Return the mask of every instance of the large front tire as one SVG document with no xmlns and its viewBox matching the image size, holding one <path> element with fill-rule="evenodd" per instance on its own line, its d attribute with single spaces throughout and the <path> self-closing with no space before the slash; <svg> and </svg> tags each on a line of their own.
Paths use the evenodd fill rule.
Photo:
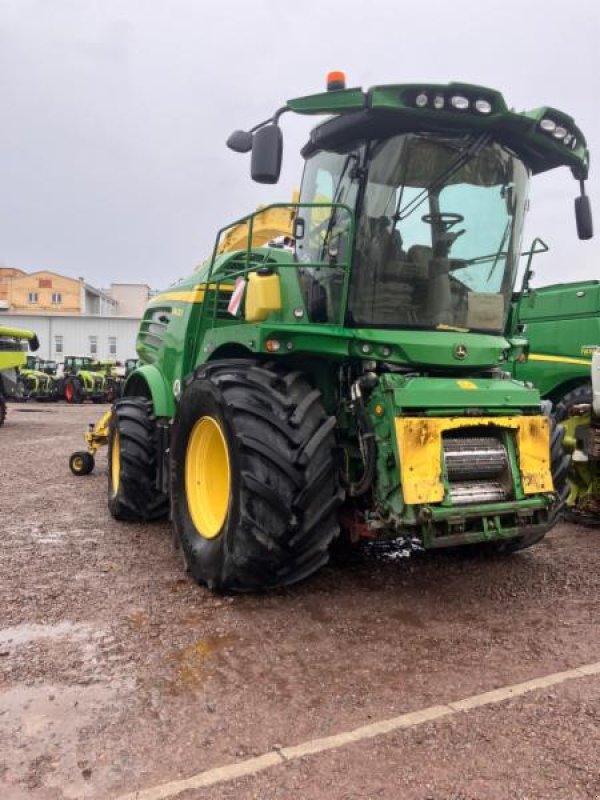
<svg viewBox="0 0 600 800">
<path fill-rule="evenodd" d="M 151 401 L 141 397 L 128 397 L 117 401 L 113 408 L 109 431 L 108 454 L 109 469 L 108 482 L 108 504 L 110 512 L 115 519 L 126 521 L 142 521 L 158 519 L 167 515 L 169 506 L 168 496 L 157 489 L 158 457 L 159 459 L 157 429 Z"/>
<path fill-rule="evenodd" d="M 334 418 L 326 415 L 318 391 L 312 388 L 300 372 L 260 365 L 251 361 L 221 361 L 201 367 L 186 383 L 174 425 L 171 466 L 173 522 L 190 574 L 213 590 L 254 591 L 291 584 L 309 576 L 327 562 L 329 546 L 339 533 L 337 510 L 343 499 L 334 459 Z"/>
</svg>

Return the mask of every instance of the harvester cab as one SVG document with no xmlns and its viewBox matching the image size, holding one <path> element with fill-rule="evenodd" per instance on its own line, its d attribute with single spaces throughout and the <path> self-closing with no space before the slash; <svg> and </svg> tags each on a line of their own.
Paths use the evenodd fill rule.
<svg viewBox="0 0 600 800">
<path fill-rule="evenodd" d="M 26 365 L 28 348 L 36 352 L 39 348 L 39 342 L 35 333 L 31 331 L 13 328 L 5 326 L 0 326 L 0 426 L 4 424 L 6 416 L 6 399 L 18 397 L 18 371 Z"/>
<path fill-rule="evenodd" d="M 212 257 L 187 278 L 151 300 L 140 326 L 137 344 L 139 360 L 110 419 L 108 508 L 118 519 L 152 519 L 169 510 L 191 574 L 213 588 L 243 590 L 272 587 L 297 581 L 323 565 L 336 538 L 380 537 L 417 539 L 425 549 L 483 543 L 510 553 L 539 541 L 554 523 L 566 496 L 568 460 L 561 447 L 562 430 L 555 427 L 537 391 L 511 379 L 506 360 L 526 346 L 524 338 L 503 335 L 518 266 L 530 176 L 561 166 L 570 167 L 583 192 L 575 204 L 579 235 L 592 235 L 589 201 L 582 188 L 589 166 L 584 136 L 569 116 L 549 107 L 521 113 L 510 111 L 498 91 L 468 84 L 378 86 L 367 91 L 346 88 L 337 74 L 325 93 L 289 100 L 270 120 L 228 138 L 231 149 L 251 153 L 251 176 L 260 183 L 278 182 L 284 140 L 278 123 L 285 112 L 331 116 L 315 128 L 302 152 L 305 164 L 299 202 L 270 205 L 219 230 Z M 292 214 L 295 248 L 271 246 L 253 236 L 258 217 L 279 208 Z M 246 226 L 245 246 L 222 247 L 229 231 Z"/>
</svg>

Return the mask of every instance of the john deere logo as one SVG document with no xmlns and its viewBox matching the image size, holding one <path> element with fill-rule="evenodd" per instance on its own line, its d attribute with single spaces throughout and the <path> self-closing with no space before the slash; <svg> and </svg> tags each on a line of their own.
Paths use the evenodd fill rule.
<svg viewBox="0 0 600 800">
<path fill-rule="evenodd" d="M 453 354 L 456 359 L 463 360 L 465 359 L 468 353 L 466 346 L 462 344 L 457 344 L 454 348 Z"/>
</svg>

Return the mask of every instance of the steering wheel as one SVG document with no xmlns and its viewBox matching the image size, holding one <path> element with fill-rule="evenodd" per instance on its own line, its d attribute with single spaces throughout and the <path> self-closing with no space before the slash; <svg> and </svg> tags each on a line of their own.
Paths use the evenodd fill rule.
<svg viewBox="0 0 600 800">
<path fill-rule="evenodd" d="M 457 213 L 449 213 L 444 212 L 440 213 L 431 213 L 423 215 L 421 219 L 427 224 L 439 224 L 443 225 L 446 231 L 455 225 L 463 221 L 464 221 L 464 216 Z"/>
</svg>

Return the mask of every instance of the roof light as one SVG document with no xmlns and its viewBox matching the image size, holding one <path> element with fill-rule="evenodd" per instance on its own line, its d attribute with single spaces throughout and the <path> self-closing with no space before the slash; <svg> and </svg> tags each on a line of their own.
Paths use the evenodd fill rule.
<svg viewBox="0 0 600 800">
<path fill-rule="evenodd" d="M 559 139 L 564 139 L 567 134 L 567 130 L 563 127 L 561 126 L 557 126 L 554 130 L 552 134 L 554 138 Z"/>
<path fill-rule="evenodd" d="M 327 91 L 342 90 L 346 88 L 346 77 L 343 71 L 334 70 L 329 72 L 326 79 Z"/>
<path fill-rule="evenodd" d="M 564 144 L 566 145 L 570 145 L 570 143 L 573 137 L 573 134 L 569 133 L 567 133 L 567 134 L 564 138 Z"/>
<path fill-rule="evenodd" d="M 572 150 L 576 149 L 578 143 L 576 137 L 573 137 L 573 138 L 570 145 Z"/>
<path fill-rule="evenodd" d="M 421 93 L 415 98 L 415 103 L 417 107 L 421 108 L 426 106 L 428 102 L 428 97 L 425 93 Z"/>
<path fill-rule="evenodd" d="M 487 114 L 491 113 L 492 109 L 491 103 L 487 100 L 479 98 L 475 102 L 475 108 L 478 112 L 483 114 Z"/>
<path fill-rule="evenodd" d="M 540 123 L 540 128 L 544 131 L 548 133 L 552 133 L 556 127 L 556 123 L 552 120 L 548 118 L 544 118 Z"/>
<path fill-rule="evenodd" d="M 456 95 L 451 98 L 451 104 L 458 110 L 467 110 L 469 107 L 469 101 L 467 97 Z"/>
<path fill-rule="evenodd" d="M 433 102 L 434 108 L 438 109 L 442 109 L 444 106 L 444 99 L 443 95 L 436 95 L 434 98 Z"/>
</svg>

